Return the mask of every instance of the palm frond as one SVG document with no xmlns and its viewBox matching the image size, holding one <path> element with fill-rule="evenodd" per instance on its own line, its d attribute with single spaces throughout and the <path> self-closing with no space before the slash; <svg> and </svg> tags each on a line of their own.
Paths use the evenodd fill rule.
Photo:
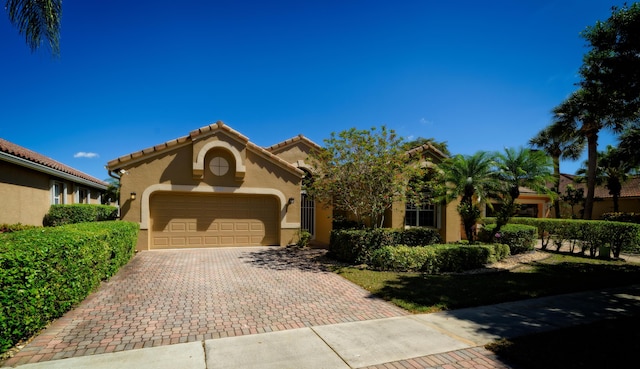
<svg viewBox="0 0 640 369">
<path fill-rule="evenodd" d="M 33 52 L 36 50 L 46 41 L 55 56 L 59 55 L 60 49 L 59 38 L 62 8 L 62 0 L 7 0 L 5 7 L 10 21 L 25 38 L 27 44 Z"/>
</svg>

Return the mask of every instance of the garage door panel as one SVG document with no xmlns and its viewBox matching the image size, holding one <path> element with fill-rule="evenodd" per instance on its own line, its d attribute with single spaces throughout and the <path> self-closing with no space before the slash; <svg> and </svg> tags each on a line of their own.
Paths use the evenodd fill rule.
<svg viewBox="0 0 640 369">
<path fill-rule="evenodd" d="M 165 193 L 152 196 L 150 200 L 152 248 L 206 247 L 231 246 L 279 245 L 278 234 L 278 214 L 277 199 L 268 196 L 212 195 L 174 194 Z"/>
</svg>

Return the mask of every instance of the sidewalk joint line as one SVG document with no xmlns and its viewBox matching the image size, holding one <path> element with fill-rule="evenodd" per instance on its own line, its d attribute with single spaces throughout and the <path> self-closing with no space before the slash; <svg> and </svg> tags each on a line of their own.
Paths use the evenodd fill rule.
<svg viewBox="0 0 640 369">
<path fill-rule="evenodd" d="M 315 335 L 323 341 L 325 345 L 327 345 L 345 364 L 348 368 L 355 369 L 334 349 L 323 337 L 318 334 L 314 328 L 315 327 L 309 327 Z"/>
</svg>

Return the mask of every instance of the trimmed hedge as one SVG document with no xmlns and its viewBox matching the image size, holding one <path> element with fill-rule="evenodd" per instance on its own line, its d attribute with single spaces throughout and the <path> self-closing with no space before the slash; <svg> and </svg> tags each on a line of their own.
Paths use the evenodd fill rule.
<svg viewBox="0 0 640 369">
<path fill-rule="evenodd" d="M 368 264 L 374 251 L 385 246 L 405 245 L 410 246 L 424 246 L 442 242 L 441 238 L 437 230 L 428 228 L 412 228 L 405 230 L 376 228 L 378 229 L 357 229 L 333 230 L 330 237 L 329 252 L 336 259 L 342 261 L 359 264 Z"/>
<path fill-rule="evenodd" d="M 32 335 L 44 327 L 52 320 L 62 315 L 74 305 L 80 302 L 105 279 L 113 275 L 120 267 L 128 262 L 134 253 L 138 232 L 138 223 L 112 221 L 97 223 L 87 223 L 48 228 L 39 228 L 4 234 L 0 238 L 0 352 L 12 347 L 15 343 Z"/>
<path fill-rule="evenodd" d="M 611 212 L 602 214 L 602 220 L 621 222 L 627 222 L 631 223 L 640 224 L 640 213 L 635 213 Z"/>
<path fill-rule="evenodd" d="M 45 215 L 44 224 L 46 226 L 59 226 L 67 224 L 113 220 L 117 219 L 118 213 L 117 207 L 107 205 L 85 204 L 75 204 L 63 205 L 51 205 L 49 212 Z"/>
<path fill-rule="evenodd" d="M 640 224 L 595 220 L 581 220 L 546 218 L 512 218 L 510 223 L 531 225 L 537 227 L 539 237 L 542 241 L 542 249 L 546 249 L 552 241 L 558 251 L 563 244 L 569 244 L 572 252 L 575 247 L 580 248 L 580 252 L 584 254 L 588 250 L 591 257 L 596 256 L 601 246 L 606 246 L 610 247 L 614 257 L 618 258 L 621 252 L 640 253 Z M 486 218 L 485 223 L 494 222 L 492 218 Z M 601 255 L 607 258 L 608 255 Z"/>
<path fill-rule="evenodd" d="M 509 247 L 512 255 L 533 251 L 537 240 L 537 228 L 533 226 L 518 224 L 506 224 L 500 229 L 499 236 L 496 236 L 494 230 L 496 226 L 495 224 L 488 224 L 481 228 L 478 233 L 478 239 L 482 242 L 494 242 L 494 238 L 501 243 L 507 244 Z"/>
<path fill-rule="evenodd" d="M 372 253 L 371 262 L 372 267 L 379 270 L 400 271 L 418 271 L 429 274 L 434 274 L 446 272 L 460 272 L 480 268 L 486 264 L 495 262 L 503 259 L 509 255 L 509 247 L 504 244 L 476 245 L 465 245 L 443 244 L 418 247 L 410 247 L 405 245 L 395 246 L 385 246 L 376 250 Z"/>
<path fill-rule="evenodd" d="M 37 228 L 37 226 L 30 225 L 26 225 L 19 223 L 15 224 L 0 224 L 0 233 L 8 233 L 30 229 Z"/>
</svg>

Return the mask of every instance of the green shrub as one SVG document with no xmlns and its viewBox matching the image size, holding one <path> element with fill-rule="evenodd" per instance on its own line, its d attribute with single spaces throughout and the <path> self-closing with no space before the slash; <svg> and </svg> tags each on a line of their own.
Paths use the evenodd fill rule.
<svg viewBox="0 0 640 369">
<path fill-rule="evenodd" d="M 376 228 L 378 229 L 361 229 L 333 230 L 331 233 L 329 249 L 330 254 L 338 260 L 358 264 L 368 264 L 371 259 L 372 252 L 384 246 L 394 246 L 402 244 L 413 246 L 429 245 L 441 241 L 440 237 L 436 230 L 430 229 L 423 229 L 413 228 L 408 230 Z"/>
<path fill-rule="evenodd" d="M 621 222 L 626 222 L 631 223 L 640 224 L 640 213 L 635 213 L 611 212 L 602 214 L 602 220 Z"/>
<path fill-rule="evenodd" d="M 360 230 L 352 229 L 346 230 L 332 230 L 330 238 L 329 253 L 338 260 L 357 264 L 368 263 L 372 252 L 383 246 L 395 244 L 396 236 L 390 232 L 386 232 L 382 229 L 362 229 Z"/>
<path fill-rule="evenodd" d="M 15 224 L 0 224 L 0 233 L 8 233 L 30 229 L 36 228 L 38 227 L 30 225 L 26 225 L 19 223 Z"/>
<path fill-rule="evenodd" d="M 105 205 L 83 204 L 72 204 L 70 205 L 51 205 L 49 212 L 45 215 L 44 224 L 46 226 L 59 226 L 67 224 L 113 220 L 117 219 L 117 207 Z"/>
<path fill-rule="evenodd" d="M 403 244 L 398 246 L 385 246 L 372 252 L 371 265 L 376 269 L 398 271 L 419 271 L 425 269 L 430 269 L 434 268 L 431 264 L 437 260 L 436 255 L 435 247 L 410 247 Z"/>
<path fill-rule="evenodd" d="M 301 248 L 307 247 L 311 239 L 312 235 L 311 233 L 306 230 L 300 230 L 299 232 L 299 236 L 298 240 L 296 244 L 299 247 L 303 247 Z"/>
<path fill-rule="evenodd" d="M 422 246 L 435 244 L 442 243 L 442 239 L 438 230 L 432 228 L 420 227 L 413 227 L 400 232 L 402 237 L 399 243 L 409 246 Z"/>
<path fill-rule="evenodd" d="M 0 239 L 0 352 L 6 350 L 20 340 L 28 337 L 44 327 L 53 319 L 59 317 L 83 299 L 105 279 L 113 275 L 120 267 L 128 262 L 133 254 L 137 240 L 138 224 L 129 222 L 112 221 L 97 223 L 87 223 L 48 228 L 31 229 L 3 235 Z"/>
<path fill-rule="evenodd" d="M 533 226 L 518 224 L 505 224 L 500 230 L 498 235 L 494 231 L 496 224 L 487 224 L 478 231 L 478 239 L 483 242 L 493 242 L 495 240 L 501 243 L 509 245 L 510 250 L 513 255 L 531 251 L 533 251 L 537 240 L 538 229 Z"/>
<path fill-rule="evenodd" d="M 501 260 L 509 255 L 509 246 L 502 244 L 480 245 L 464 245 L 446 244 L 415 247 L 410 247 L 405 245 L 395 246 L 384 246 L 372 252 L 371 263 L 373 268 L 381 270 L 402 271 L 419 271 L 429 274 L 435 274 L 445 272 L 459 272 L 479 268 L 487 264 Z"/>
<path fill-rule="evenodd" d="M 363 229 L 364 225 L 358 221 L 341 219 L 333 219 L 332 224 L 332 229 L 335 230 L 358 229 Z"/>
<path fill-rule="evenodd" d="M 640 253 L 640 225 L 631 223 L 596 220 L 584 220 L 537 218 L 512 218 L 511 224 L 523 224 L 537 227 L 539 237 L 542 241 L 542 248 L 546 249 L 552 241 L 558 251 L 562 245 L 568 245 L 572 253 L 578 246 L 583 254 L 589 251 L 590 256 L 595 257 L 601 246 L 610 246 L 613 254 L 616 259 L 623 252 Z M 490 223 L 492 219 L 486 219 L 484 223 Z"/>
</svg>

